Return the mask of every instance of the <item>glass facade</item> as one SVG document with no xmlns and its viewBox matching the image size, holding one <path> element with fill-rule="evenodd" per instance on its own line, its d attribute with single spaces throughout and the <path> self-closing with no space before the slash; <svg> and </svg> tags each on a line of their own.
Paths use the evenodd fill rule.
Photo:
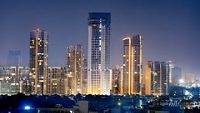
<svg viewBox="0 0 200 113">
<path fill-rule="evenodd" d="M 66 77 L 67 79 L 66 74 L 66 68 L 64 67 L 48 67 L 48 71 L 47 84 L 47 94 L 50 95 L 58 94 L 59 95 L 63 95 L 67 93 L 65 91 L 66 87 Z"/>
<path fill-rule="evenodd" d="M 109 13 L 89 13 L 88 26 L 88 80 L 88 94 L 110 94 L 110 86 L 109 82 L 110 72 L 110 32 L 111 14 Z"/>
<path fill-rule="evenodd" d="M 79 93 L 83 94 L 82 93 L 83 89 L 82 85 L 83 85 L 84 67 L 84 54 L 83 47 L 80 45 L 76 45 L 78 46 L 69 46 L 67 49 L 67 94 L 73 94 L 75 95 Z"/>
<path fill-rule="evenodd" d="M 168 95 L 169 93 L 169 73 L 170 69 L 169 68 L 169 64 L 165 62 L 161 62 L 157 61 L 153 62 L 152 61 L 148 61 L 147 65 L 146 66 L 145 84 L 146 92 L 145 90 L 146 95 L 159 95 L 157 96 L 164 95 Z"/>
<path fill-rule="evenodd" d="M 46 31 L 39 29 L 41 28 L 35 28 L 30 34 L 30 75 L 33 79 L 34 80 L 30 83 L 33 84 L 34 84 L 34 94 L 46 94 L 46 84 L 48 68 L 48 35 Z"/>
<path fill-rule="evenodd" d="M 123 94 L 141 94 L 142 92 L 142 57 L 142 39 L 141 35 L 137 35 L 132 37 L 127 37 L 123 39 Z"/>
<path fill-rule="evenodd" d="M 131 79 L 132 73 L 133 73 L 131 69 L 132 63 L 133 63 L 131 47 L 131 38 L 129 37 L 125 38 L 123 40 L 123 89 L 122 87 L 123 91 L 123 94 L 131 94 L 131 81 L 134 81 L 132 80 Z"/>
<path fill-rule="evenodd" d="M 135 35 L 137 36 L 133 36 L 132 40 L 133 52 L 134 63 L 132 64 L 134 64 L 133 68 L 134 72 L 133 77 L 133 94 L 141 94 L 142 90 L 142 76 L 143 78 L 142 69 L 142 39 L 141 35 Z"/>
</svg>

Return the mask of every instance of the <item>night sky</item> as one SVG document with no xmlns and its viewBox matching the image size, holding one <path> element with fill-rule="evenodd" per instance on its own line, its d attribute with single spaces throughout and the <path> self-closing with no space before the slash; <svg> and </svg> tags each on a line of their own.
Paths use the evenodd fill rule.
<svg viewBox="0 0 200 113">
<path fill-rule="evenodd" d="M 143 36 L 143 53 L 144 63 L 148 60 L 173 61 L 177 66 L 181 67 L 184 73 L 192 73 L 197 74 L 200 78 L 200 9 L 200 0 L 102 0 L 36 0 L 0 0 L 0 65 L 6 65 L 8 53 L 9 50 L 20 50 L 22 53 L 22 64 L 28 66 L 29 60 L 29 47 L 30 33 L 34 28 L 38 26 L 45 30 L 49 33 L 49 66 L 64 66 L 66 63 L 66 47 L 70 45 L 80 44 L 84 45 L 85 52 L 87 53 L 87 32 L 88 34 L 87 21 L 89 12 L 111 12 L 111 66 L 113 67 L 118 64 L 122 65 L 122 39 L 123 37 L 135 35 L 139 33 Z"/>
</svg>

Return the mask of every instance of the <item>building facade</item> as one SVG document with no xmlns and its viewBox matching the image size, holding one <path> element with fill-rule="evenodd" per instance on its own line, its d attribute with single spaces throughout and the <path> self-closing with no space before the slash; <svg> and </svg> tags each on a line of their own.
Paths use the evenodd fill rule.
<svg viewBox="0 0 200 113">
<path fill-rule="evenodd" d="M 5 95 L 5 94 L 9 95 L 13 95 L 19 93 L 24 93 L 26 94 L 27 87 L 28 89 L 29 87 L 27 84 L 29 73 L 29 68 L 24 66 L 1 66 L 0 69 L 0 95 Z"/>
<path fill-rule="evenodd" d="M 88 26 L 88 66 L 88 75 L 87 79 L 88 87 L 88 94 L 104 94 L 109 95 L 110 93 L 110 82 L 109 84 L 110 78 L 110 38 L 111 18 L 111 14 L 109 13 L 89 13 Z"/>
<path fill-rule="evenodd" d="M 179 85 L 179 82 L 182 78 L 183 80 L 182 72 L 181 68 L 176 66 L 173 68 L 172 69 L 172 84 L 175 85 Z"/>
<path fill-rule="evenodd" d="M 46 31 L 39 29 L 41 28 L 35 28 L 30 34 L 30 68 L 30 76 L 33 81 L 31 81 L 31 84 L 34 85 L 33 93 L 36 94 L 46 94 L 46 83 L 48 71 L 48 35 Z"/>
<path fill-rule="evenodd" d="M 165 62 L 153 61 L 155 62 L 151 61 L 148 61 L 147 66 L 146 64 L 145 77 L 145 94 L 148 95 L 153 95 L 158 96 L 165 95 L 169 95 L 169 70 L 170 72 L 169 68 L 169 64 Z"/>
<path fill-rule="evenodd" d="M 137 35 L 132 37 L 127 37 L 123 39 L 123 94 L 140 94 L 141 96 L 142 90 L 142 55 L 142 39 L 141 35 Z"/>
<path fill-rule="evenodd" d="M 112 69 L 111 78 L 111 93 L 115 95 L 119 95 L 123 93 L 121 93 L 122 91 L 122 79 L 123 81 L 122 76 L 123 78 L 122 73 L 122 68 L 120 66 L 116 66 L 116 67 Z"/>
<path fill-rule="evenodd" d="M 64 67 L 48 67 L 48 71 L 47 84 L 47 94 L 50 95 L 59 94 L 57 95 L 62 95 L 66 94 L 66 83 L 67 79 L 66 72 L 66 68 Z"/>
<path fill-rule="evenodd" d="M 84 59 L 84 69 L 83 76 L 82 81 L 83 79 L 82 86 L 82 94 L 87 94 L 87 59 Z"/>
<path fill-rule="evenodd" d="M 83 85 L 84 67 L 84 54 L 83 47 L 80 45 L 76 45 L 78 46 L 69 46 L 67 49 L 67 93 L 70 94 L 75 94 L 73 95 L 80 93 L 82 93 L 82 89 L 83 89 L 82 85 Z"/>
</svg>

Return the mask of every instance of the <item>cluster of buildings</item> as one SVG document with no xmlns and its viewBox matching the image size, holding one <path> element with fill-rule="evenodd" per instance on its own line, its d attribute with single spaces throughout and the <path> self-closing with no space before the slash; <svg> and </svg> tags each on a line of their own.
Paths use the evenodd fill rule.
<svg viewBox="0 0 200 113">
<path fill-rule="evenodd" d="M 89 13 L 88 22 L 88 43 L 87 56 L 84 52 L 83 46 L 78 44 L 66 47 L 66 61 L 66 65 L 62 67 L 50 67 L 48 64 L 48 33 L 40 28 L 35 28 L 30 34 L 30 50 L 29 67 L 20 66 L 20 62 L 14 66 L 0 66 L 0 94 L 14 94 L 18 93 L 44 95 L 52 95 L 56 94 L 61 95 L 75 95 L 79 93 L 83 94 L 102 95 L 154 95 L 156 96 L 169 95 L 170 86 L 179 85 L 179 81 L 181 77 L 181 69 L 175 66 L 172 62 L 152 61 L 145 62 L 143 67 L 143 39 L 141 35 L 137 35 L 126 37 L 122 39 L 123 45 L 123 54 L 122 58 L 123 62 L 122 66 L 117 66 L 111 69 L 110 62 L 110 47 L 111 13 Z"/>
</svg>

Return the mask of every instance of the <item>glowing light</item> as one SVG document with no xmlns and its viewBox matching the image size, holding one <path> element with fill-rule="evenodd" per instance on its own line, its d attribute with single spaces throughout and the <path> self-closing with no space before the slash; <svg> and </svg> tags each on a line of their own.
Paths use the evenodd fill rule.
<svg viewBox="0 0 200 113">
<path fill-rule="evenodd" d="M 30 106 L 26 105 L 24 108 L 24 110 L 30 110 L 32 108 Z"/>
<path fill-rule="evenodd" d="M 182 80 L 181 78 L 179 81 L 180 84 L 183 84 L 184 82 L 183 78 Z"/>
<path fill-rule="evenodd" d="M 192 95 L 187 89 L 185 92 L 185 95 Z"/>
<path fill-rule="evenodd" d="M 120 106 L 121 106 L 121 102 L 118 102 L 117 105 Z"/>
</svg>

